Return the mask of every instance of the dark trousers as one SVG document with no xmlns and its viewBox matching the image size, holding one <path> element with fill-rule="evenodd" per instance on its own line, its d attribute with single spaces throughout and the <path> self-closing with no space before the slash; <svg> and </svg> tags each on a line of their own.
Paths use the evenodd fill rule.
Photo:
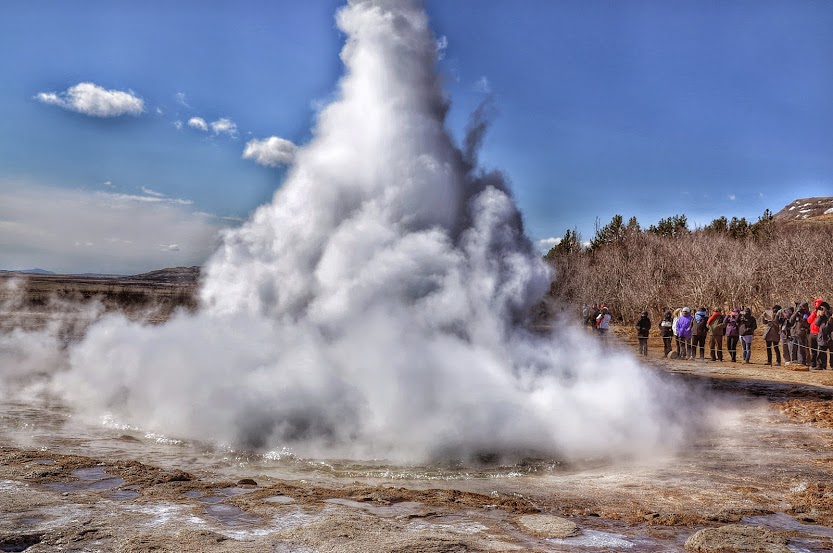
<svg viewBox="0 0 833 553">
<path fill-rule="evenodd" d="M 783 351 L 784 362 L 790 362 L 794 359 L 791 356 L 791 337 L 786 339 L 782 339 L 781 344 L 781 348 Z"/>
<path fill-rule="evenodd" d="M 723 350 L 722 352 L 723 337 L 722 335 L 718 336 L 711 334 L 709 338 L 709 348 L 712 361 L 723 361 Z"/>
<path fill-rule="evenodd" d="M 684 358 L 693 357 L 694 353 L 694 349 L 692 343 L 692 337 L 680 337 L 680 347 L 682 352 L 680 357 Z"/>
<path fill-rule="evenodd" d="M 809 341 L 810 353 L 810 367 L 817 367 L 818 353 L 818 334 L 812 334 L 811 332 Z"/>
<path fill-rule="evenodd" d="M 638 336 L 639 352 L 640 355 L 647 356 L 648 352 L 648 337 Z"/>
<path fill-rule="evenodd" d="M 727 350 L 730 356 L 732 362 L 736 362 L 737 345 L 739 340 L 739 336 L 726 336 L 727 344 Z"/>
<path fill-rule="evenodd" d="M 794 335 L 792 338 L 793 342 L 792 343 L 791 357 L 793 362 L 797 362 L 801 364 L 807 364 L 806 347 L 806 336 L 798 335 Z"/>
<path fill-rule="evenodd" d="M 817 367 L 823 369 L 827 369 L 828 353 L 831 349 L 831 344 L 827 344 L 819 347 L 818 358 L 818 363 Z M 833 358 L 831 358 L 831 366 L 833 366 Z"/>
<path fill-rule="evenodd" d="M 774 348 L 776 356 L 777 362 L 780 366 L 781 362 L 781 353 L 779 349 L 778 341 L 772 341 L 766 340 L 767 356 L 767 364 L 772 364 L 772 352 Z"/>
<path fill-rule="evenodd" d="M 672 350 L 672 340 L 673 336 L 663 336 L 664 356 L 667 357 L 668 355 Z"/>
<path fill-rule="evenodd" d="M 691 355 L 695 356 L 697 355 L 697 351 L 699 348 L 699 358 L 703 359 L 705 355 L 706 335 L 704 334 L 702 335 L 694 335 L 692 338 L 692 351 Z"/>
</svg>

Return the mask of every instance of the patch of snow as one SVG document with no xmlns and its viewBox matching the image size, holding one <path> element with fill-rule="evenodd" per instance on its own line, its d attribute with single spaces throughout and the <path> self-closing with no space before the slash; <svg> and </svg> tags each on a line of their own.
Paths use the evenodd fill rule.
<svg viewBox="0 0 833 553">
<path fill-rule="evenodd" d="M 833 214 L 833 208 L 830 208 L 824 211 L 824 215 Z"/>
<path fill-rule="evenodd" d="M 791 211 L 795 209 L 796 208 L 795 204 L 793 207 L 792 205 L 789 209 L 789 211 Z"/>
</svg>

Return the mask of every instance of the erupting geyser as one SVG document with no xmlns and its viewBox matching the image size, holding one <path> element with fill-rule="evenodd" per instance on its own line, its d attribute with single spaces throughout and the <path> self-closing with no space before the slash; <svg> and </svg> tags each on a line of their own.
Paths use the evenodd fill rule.
<svg viewBox="0 0 833 553">
<path fill-rule="evenodd" d="M 668 388 L 641 370 L 628 356 L 598 355 L 592 341 L 579 332 L 564 331 L 570 336 L 542 336 L 526 330 L 528 314 L 549 288 L 550 274 L 524 234 L 520 216 L 501 174 L 477 169 L 475 156 L 483 126 L 476 121 L 463 149 L 455 146 L 444 126 L 447 105 L 435 70 L 436 46 L 420 1 L 352 0 L 338 14 L 338 24 L 348 37 L 341 56 L 346 68 L 337 99 L 320 113 L 313 139 L 298 151 L 295 164 L 270 205 L 261 206 L 244 226 L 226 233 L 222 245 L 206 266 L 199 314 L 178 316 L 162 327 L 145 326 L 112 316 L 93 326 L 84 341 L 70 349 L 69 368 L 52 381 L 55 389 L 79 408 L 112 415 L 144 429 L 258 449 L 289 448 L 303 456 L 423 460 L 441 456 L 464 458 L 477 452 L 577 456 L 653 451 L 676 440 L 682 431 L 669 415 Z"/>
</svg>

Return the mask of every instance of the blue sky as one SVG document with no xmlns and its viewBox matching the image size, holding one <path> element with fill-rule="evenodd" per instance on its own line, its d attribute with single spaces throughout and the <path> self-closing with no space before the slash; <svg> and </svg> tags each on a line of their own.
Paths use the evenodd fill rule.
<svg viewBox="0 0 833 553">
<path fill-rule="evenodd" d="M 590 239 L 596 217 L 606 223 L 613 214 L 636 215 L 644 226 L 678 212 L 703 225 L 718 215 L 756 217 L 766 208 L 776 211 L 797 197 L 833 194 L 833 3 L 825 1 L 549 1 L 428 0 L 425 5 L 438 39 L 444 46 L 438 68 L 452 104 L 448 126 L 459 140 L 469 114 L 490 94 L 498 111 L 480 157 L 483 165 L 504 170 L 510 179 L 532 239 L 558 237 L 573 226 Z M 213 247 L 210 239 L 219 227 L 236 224 L 276 190 L 286 171 L 280 159 L 244 154 L 248 142 L 275 136 L 301 146 L 309 138 L 317 107 L 331 98 L 342 71 L 338 56 L 343 37 L 333 24 L 339 1 L 142 2 L 9 0 L 0 7 L 0 269 L 42 267 L 58 271 L 132 273 L 161 266 L 199 263 Z"/>
</svg>

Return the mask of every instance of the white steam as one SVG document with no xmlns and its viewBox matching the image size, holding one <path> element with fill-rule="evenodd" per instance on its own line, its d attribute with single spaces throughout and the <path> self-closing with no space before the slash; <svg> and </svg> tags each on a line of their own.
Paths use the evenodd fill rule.
<svg viewBox="0 0 833 553">
<path fill-rule="evenodd" d="M 555 337 L 527 331 L 530 314 L 547 292 L 551 276 L 523 231 L 521 218 L 501 174 L 478 171 L 475 156 L 485 124 L 477 113 L 463 149 L 455 147 L 443 124 L 447 106 L 434 66 L 438 49 L 419 1 L 353 0 L 338 13 L 338 24 L 348 37 L 341 56 L 346 68 L 338 99 L 321 112 L 313 141 L 297 150 L 291 172 L 271 203 L 260 208 L 242 228 L 226 232 L 222 246 L 207 264 L 199 314 L 178 316 L 162 327 L 146 326 L 118 317 L 104 318 L 70 354 L 71 368 L 54 381 L 55 389 L 80 408 L 106 411 L 148 430 L 263 449 L 288 447 L 305 456 L 423 460 L 441 456 L 464 458 L 481 453 L 575 456 L 645 453 L 675 443 L 683 430 L 668 414 L 670 389 L 652 379 L 630 357 L 604 353 L 583 333 L 565 328 Z"/>
</svg>

